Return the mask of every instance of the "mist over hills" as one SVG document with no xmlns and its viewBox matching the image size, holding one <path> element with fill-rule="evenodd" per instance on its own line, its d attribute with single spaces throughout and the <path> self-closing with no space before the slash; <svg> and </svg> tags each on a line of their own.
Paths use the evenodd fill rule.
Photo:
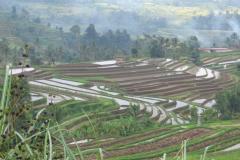
<svg viewBox="0 0 240 160">
<path fill-rule="evenodd" d="M 140 35 L 144 33 L 153 34 L 160 34 L 166 36 L 178 36 L 180 39 L 193 34 L 197 35 L 205 46 L 210 45 L 216 39 L 221 39 L 221 35 L 228 35 L 233 32 L 237 32 L 240 25 L 238 19 L 234 17 L 229 19 L 225 17 L 220 16 L 211 20 L 213 22 L 206 25 L 208 26 L 198 28 L 199 21 L 196 22 L 196 18 L 213 14 L 226 14 L 226 12 L 233 13 L 239 13 L 240 2 L 237 0 L 163 0 L 87 0 L 11 0 L 7 2 L 3 0 L 0 0 L 1 8 L 6 9 L 6 8 L 10 9 L 13 5 L 20 9 L 24 8 L 30 12 L 30 14 L 36 17 L 40 17 L 42 22 L 46 24 L 51 23 L 52 26 L 64 27 L 63 28 L 66 32 L 75 24 L 79 25 L 83 31 L 90 23 L 95 24 L 98 31 L 102 33 L 107 31 L 110 29 L 114 30 L 119 29 L 126 29 L 134 36 Z M 216 30 L 210 38 L 207 30 Z M 223 23 L 227 23 L 228 28 L 221 27 Z M 224 34 L 218 31 L 224 31 Z"/>
</svg>

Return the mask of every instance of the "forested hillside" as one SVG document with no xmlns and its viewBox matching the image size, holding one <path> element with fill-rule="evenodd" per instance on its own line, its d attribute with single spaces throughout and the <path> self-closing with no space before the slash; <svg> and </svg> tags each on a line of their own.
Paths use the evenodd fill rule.
<svg viewBox="0 0 240 160">
<path fill-rule="evenodd" d="M 166 37 L 177 37 L 185 40 L 189 36 L 196 35 L 204 47 L 210 47 L 212 44 L 217 42 L 223 44 L 225 37 L 236 31 L 239 26 L 238 18 L 234 18 L 238 16 L 239 10 L 239 2 L 235 0 L 180 0 L 166 0 L 139 0 L 135 1 L 131 0 L 126 2 L 119 0 L 114 1 L 108 0 L 62 0 L 58 1 L 54 0 L 49 1 L 45 0 L 18 0 L 12 0 L 6 3 L 5 1 L 0 0 L 0 7 L 4 5 L 3 9 L 10 10 L 12 6 L 16 6 L 17 10 L 21 10 L 24 8 L 34 16 L 40 18 L 43 24 L 47 25 L 49 23 L 53 27 L 57 27 L 61 28 L 65 31 L 69 31 L 72 26 L 76 24 L 80 26 L 82 33 L 84 33 L 85 28 L 87 28 L 89 24 L 95 24 L 96 30 L 100 33 L 108 32 L 109 28 L 116 32 L 117 29 L 126 30 L 135 37 L 144 34 L 142 33 L 154 34 Z M 230 13 L 233 18 L 229 18 L 227 13 Z"/>
<path fill-rule="evenodd" d="M 110 29 L 106 32 L 98 32 L 94 24 L 89 24 L 89 26 L 83 29 L 78 25 L 73 25 L 68 31 L 64 31 L 62 27 L 53 26 L 49 23 L 46 25 L 42 23 L 41 18 L 31 16 L 31 13 L 24 9 L 20 10 L 13 6 L 9 12 L 4 12 L 0 13 L 1 21 L 0 28 L 2 41 L 1 42 L 1 59 L 3 64 L 6 63 L 6 59 L 13 61 L 16 65 L 18 62 L 18 55 L 23 52 L 22 45 L 27 44 L 30 46 L 29 51 L 32 64 L 45 64 L 43 63 L 55 64 L 55 62 L 68 62 L 75 63 L 81 61 L 89 61 L 109 59 L 113 59 L 117 57 L 145 57 L 143 56 L 152 57 L 161 57 L 178 58 L 182 56 L 190 57 L 198 54 L 196 49 L 200 46 L 197 37 L 190 37 L 186 41 L 180 40 L 176 37 L 168 38 L 156 35 L 151 35 L 145 34 L 144 36 L 136 37 L 129 34 L 127 30 L 112 30 Z"/>
</svg>

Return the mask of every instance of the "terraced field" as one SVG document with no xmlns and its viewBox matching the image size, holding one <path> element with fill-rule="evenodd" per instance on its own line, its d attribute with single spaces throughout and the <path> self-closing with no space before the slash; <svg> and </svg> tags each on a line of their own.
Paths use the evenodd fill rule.
<svg viewBox="0 0 240 160">
<path fill-rule="evenodd" d="M 56 67 L 55 71 L 67 77 L 76 77 L 80 78 L 87 77 L 99 76 L 106 77 L 108 84 L 108 86 L 111 81 L 110 87 L 115 86 L 123 92 L 131 95 L 157 97 L 172 97 L 173 99 L 177 98 L 188 102 L 197 102 L 202 101 L 201 105 L 205 105 L 209 106 L 208 102 L 211 102 L 214 98 L 214 94 L 219 91 L 225 88 L 231 87 L 235 83 L 235 79 L 229 75 L 205 68 L 196 67 L 191 64 L 187 64 L 186 62 L 180 62 L 169 59 L 166 60 L 151 60 L 136 62 L 101 66 L 93 65 L 88 66 L 76 65 L 61 65 Z M 93 81 L 93 84 L 103 83 L 104 85 L 104 81 Z"/>
<path fill-rule="evenodd" d="M 202 67 L 198 67 L 183 61 L 177 61 L 169 59 L 160 59 L 156 60 L 146 60 L 117 64 L 116 61 L 112 61 L 66 65 L 59 65 L 46 71 L 44 69 L 40 70 L 32 70 L 26 73 L 29 77 L 33 92 L 47 99 L 47 103 L 56 103 L 68 100 L 76 100 L 85 101 L 94 98 L 102 98 L 116 101 L 120 109 L 124 109 L 131 104 L 136 104 L 142 112 L 148 113 L 150 119 L 162 124 L 184 124 L 189 123 L 190 119 L 184 113 L 189 111 L 193 105 L 198 105 L 198 112 L 200 113 L 204 111 L 206 107 L 212 107 L 215 103 L 215 93 L 221 90 L 225 89 L 234 85 L 237 81 L 231 75 L 217 71 Z M 61 75 L 61 79 L 54 78 L 54 74 Z M 44 107 L 44 103 L 36 107 Z M 105 77 L 103 78 L 96 78 L 98 77 Z"/>
<path fill-rule="evenodd" d="M 238 144 L 238 141 L 233 142 L 240 136 L 240 132 L 238 129 L 226 130 L 227 131 L 214 130 L 210 128 L 187 128 L 171 127 L 173 128 L 156 129 L 152 131 L 120 139 L 110 139 L 100 140 L 96 142 L 94 141 L 83 143 L 79 141 L 79 145 L 82 149 L 87 150 L 92 148 L 101 147 L 104 152 L 104 159 L 116 159 L 120 160 L 127 159 L 156 159 L 162 157 L 163 153 L 167 153 L 169 157 L 175 157 L 181 155 L 178 151 L 181 151 L 181 142 L 187 139 L 188 146 L 187 151 L 192 153 L 193 152 L 198 153 L 199 159 L 203 151 L 206 147 L 211 146 L 209 149 L 209 154 L 214 152 L 227 153 L 227 151 L 223 150 L 225 148 L 230 149 L 232 148 L 228 146 L 238 146 L 232 144 Z M 86 155 L 86 159 L 96 159 L 96 155 L 91 154 Z M 76 144 L 71 143 L 72 148 L 76 147 Z M 229 142 L 225 144 L 226 140 Z"/>
<path fill-rule="evenodd" d="M 177 61 L 169 59 L 153 59 L 130 62 L 118 63 L 115 61 L 110 61 L 91 63 L 61 65 L 51 68 L 42 68 L 41 70 L 31 69 L 25 70 L 25 74 L 28 76 L 31 89 L 31 95 L 35 110 L 45 110 L 53 114 L 61 127 L 65 130 L 64 134 L 67 138 L 66 141 L 70 148 L 77 152 L 80 147 L 84 154 L 84 158 L 90 160 L 99 158 L 99 152 L 104 159 L 115 160 L 123 160 L 158 159 L 166 153 L 168 158 L 172 158 L 182 156 L 183 151 L 182 142 L 187 140 L 187 152 L 191 153 L 191 156 L 200 158 L 206 147 L 211 146 L 208 150 L 210 156 L 219 153 L 228 153 L 239 148 L 240 127 L 238 122 L 227 124 L 207 124 L 197 127 L 190 114 L 190 109 L 197 105 L 198 114 L 204 112 L 207 107 L 212 107 L 215 103 L 215 94 L 219 91 L 232 86 L 236 83 L 237 79 L 229 74 L 203 67 L 198 67 L 184 61 Z M 11 71 L 16 75 L 21 73 L 17 69 Z"/>
<path fill-rule="evenodd" d="M 231 73 L 234 75 L 239 76 L 239 69 L 238 64 L 239 66 L 240 60 L 239 51 L 232 51 L 234 52 L 220 53 L 215 53 L 209 54 L 205 53 L 203 56 L 202 60 L 204 65 L 209 68 L 211 68 L 215 70 L 221 71 L 223 73 Z"/>
</svg>

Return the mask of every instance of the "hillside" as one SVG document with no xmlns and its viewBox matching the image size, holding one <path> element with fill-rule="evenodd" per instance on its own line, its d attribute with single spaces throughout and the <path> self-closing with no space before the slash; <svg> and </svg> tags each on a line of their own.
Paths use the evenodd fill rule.
<svg viewBox="0 0 240 160">
<path fill-rule="evenodd" d="M 13 0 L 9 1 L 0 0 L 0 160 L 239 160 L 240 152 L 240 11 L 240 3 L 236 0 Z"/>
<path fill-rule="evenodd" d="M 182 39 L 186 38 L 184 30 L 187 30 L 187 35 L 197 35 L 203 46 L 209 47 L 218 40 L 222 45 L 225 38 L 239 27 L 239 22 L 234 19 L 227 22 L 231 27 L 228 29 L 213 29 L 205 28 L 203 32 L 201 28 L 196 28 L 196 22 L 191 20 L 197 17 L 206 16 L 212 13 L 239 13 L 239 2 L 232 0 L 220 0 L 202 1 L 184 0 L 180 1 L 174 0 L 166 1 L 162 0 L 146 1 L 148 0 L 128 1 L 127 5 L 125 1 L 97 0 L 92 1 L 78 0 L 65 1 L 67 0 L 57 1 L 54 0 L 50 1 L 41 0 L 35 1 L 29 0 L 25 1 L 12 1 L 8 4 L 1 3 L 9 7 L 9 11 L 13 5 L 16 5 L 18 9 L 24 8 L 30 12 L 32 16 L 41 18 L 41 21 L 47 25 L 49 23 L 54 27 L 58 27 L 63 28 L 64 31 L 68 31 L 74 25 L 79 25 L 83 31 L 90 24 L 95 24 L 97 30 L 101 33 L 108 31 L 110 29 L 114 30 L 121 29 L 126 29 L 132 36 L 138 36 L 144 33 L 155 34 L 163 36 L 174 37 L 176 36 Z M 212 25 L 219 26 L 223 23 L 219 20 L 211 23 Z M 211 36 L 213 31 L 213 37 L 208 37 L 209 32 Z M 204 24 L 201 21 L 200 24 Z"/>
<path fill-rule="evenodd" d="M 134 58 L 139 57 L 168 57 L 170 58 L 182 55 L 189 59 L 191 54 L 195 54 L 197 48 L 200 44 L 197 38 L 191 35 L 184 37 L 187 39 L 179 39 L 173 35 L 169 37 L 164 35 L 160 36 L 146 34 L 136 37 L 132 34 L 128 34 L 129 30 L 119 30 L 121 29 L 114 30 L 110 28 L 107 32 L 99 32 L 98 27 L 93 24 L 88 24 L 87 28 L 83 30 L 79 25 L 73 25 L 68 31 L 64 31 L 62 27 L 52 26 L 50 23 L 46 24 L 43 23 L 41 18 L 32 16 L 27 10 L 14 7 L 9 11 L 0 13 L 3 23 L 0 24 L 0 28 L 3 34 L 0 36 L 2 39 L 1 43 L 2 63 L 4 64 L 8 58 L 15 64 L 19 64 L 19 55 L 26 50 L 23 46 L 27 43 L 29 47 L 27 49 L 30 55 L 30 60 L 33 65 L 63 63 L 76 63 L 80 61 L 91 61 L 111 59 L 118 57 Z M 184 52 L 179 52 L 180 50 L 184 50 Z"/>
<path fill-rule="evenodd" d="M 177 20 L 181 19 L 180 23 L 189 20 L 192 16 L 206 15 L 211 12 L 215 11 L 238 10 L 239 3 L 237 1 L 221 0 L 201 1 L 185 0 L 181 1 L 173 0 L 169 1 L 159 0 L 149 1 L 143 0 L 133 1 L 129 1 L 127 6 L 125 2 L 104 0 L 98 1 L 75 0 L 69 1 L 33 1 L 29 0 L 27 1 L 22 1 L 19 5 L 27 7 L 29 10 L 37 15 L 41 15 L 42 18 L 51 19 L 54 17 L 54 19 L 60 19 L 66 17 L 72 17 L 72 21 L 78 21 L 81 15 L 85 15 L 86 19 L 96 18 L 98 12 L 105 16 L 121 11 L 122 12 L 130 12 L 131 14 L 135 14 L 146 17 L 150 19 L 154 18 L 155 19 L 161 17 L 166 17 L 170 19 L 173 19 L 171 23 L 174 24 L 178 24 Z"/>
<path fill-rule="evenodd" d="M 40 24 L 35 22 L 34 21 L 27 18 L 20 17 L 18 18 L 12 18 L 10 13 L 8 12 L 0 12 L 0 19 L 1 17 L 0 26 L 0 38 L 4 38 L 8 40 L 11 44 L 15 44 L 17 47 L 22 46 L 25 42 L 29 42 L 34 43 L 38 37 L 41 44 L 46 44 L 49 42 L 57 43 L 59 39 L 59 35 L 56 30 L 50 28 L 45 25 Z"/>
<path fill-rule="evenodd" d="M 216 103 L 216 93 L 221 92 L 226 89 L 230 89 L 238 82 L 236 77 L 223 70 L 216 71 L 205 67 L 199 67 L 184 60 L 160 59 L 149 59 L 139 60 L 133 61 L 124 61 L 118 64 L 115 60 L 90 63 L 64 64 L 39 68 L 24 73 L 29 82 L 32 107 L 33 119 L 29 122 L 34 124 L 32 128 L 28 123 L 24 126 L 32 132 L 23 132 L 27 137 L 22 148 L 29 148 L 39 157 L 53 157 L 57 159 L 65 159 L 69 157 L 73 159 L 95 160 L 99 159 L 113 160 L 158 159 L 166 154 L 167 160 L 184 157 L 190 160 L 198 160 L 205 154 L 205 160 L 211 159 L 224 160 L 238 160 L 239 152 L 239 120 L 220 120 L 213 107 Z M 218 54 L 218 59 L 213 59 L 209 53 L 202 57 L 204 64 L 208 65 L 212 62 L 221 68 L 223 63 L 227 63 L 240 57 L 236 52 L 228 52 L 233 55 L 226 57 L 226 53 Z M 25 158 L 32 157 L 17 149 L 13 151 L 19 156 Z M 8 154 L 0 147 L 1 156 Z M 44 153 L 41 148 L 51 148 Z M 38 135 L 31 139 L 31 134 Z M 10 158 L 15 159 L 15 153 Z M 21 117 L 16 114 L 16 119 Z M 21 75 L 20 73 L 11 78 Z M 13 88 L 13 92 L 18 91 Z M 45 136 L 46 141 L 42 141 Z M 64 152 L 65 148 L 69 152 Z"/>
</svg>

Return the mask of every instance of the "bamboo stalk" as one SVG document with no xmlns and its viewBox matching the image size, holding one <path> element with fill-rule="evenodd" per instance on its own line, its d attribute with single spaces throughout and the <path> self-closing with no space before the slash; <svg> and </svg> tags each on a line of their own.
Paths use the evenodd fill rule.
<svg viewBox="0 0 240 160">
<path fill-rule="evenodd" d="M 183 145 L 184 145 L 183 152 L 183 160 L 187 160 L 187 140 L 184 140 Z"/>
<path fill-rule="evenodd" d="M 207 153 L 208 150 L 210 146 L 207 146 L 204 151 L 204 153 L 201 160 L 205 160 Z"/>
<path fill-rule="evenodd" d="M 0 134 L 3 134 L 4 130 L 4 123 L 6 119 L 6 117 L 4 113 L 4 110 L 6 106 L 6 98 L 9 88 L 9 70 L 11 66 L 12 65 L 6 65 L 5 77 L 3 91 L 1 100 L 1 104 L 0 108 L 3 112 L 2 113 L 3 118 L 2 119 L 0 122 Z"/>
<path fill-rule="evenodd" d="M 4 109 L 5 105 L 5 101 L 7 92 L 8 84 L 9 70 L 10 66 L 8 65 L 6 66 L 5 77 L 4 84 L 2 97 L 1 100 L 1 109 Z"/>
</svg>

